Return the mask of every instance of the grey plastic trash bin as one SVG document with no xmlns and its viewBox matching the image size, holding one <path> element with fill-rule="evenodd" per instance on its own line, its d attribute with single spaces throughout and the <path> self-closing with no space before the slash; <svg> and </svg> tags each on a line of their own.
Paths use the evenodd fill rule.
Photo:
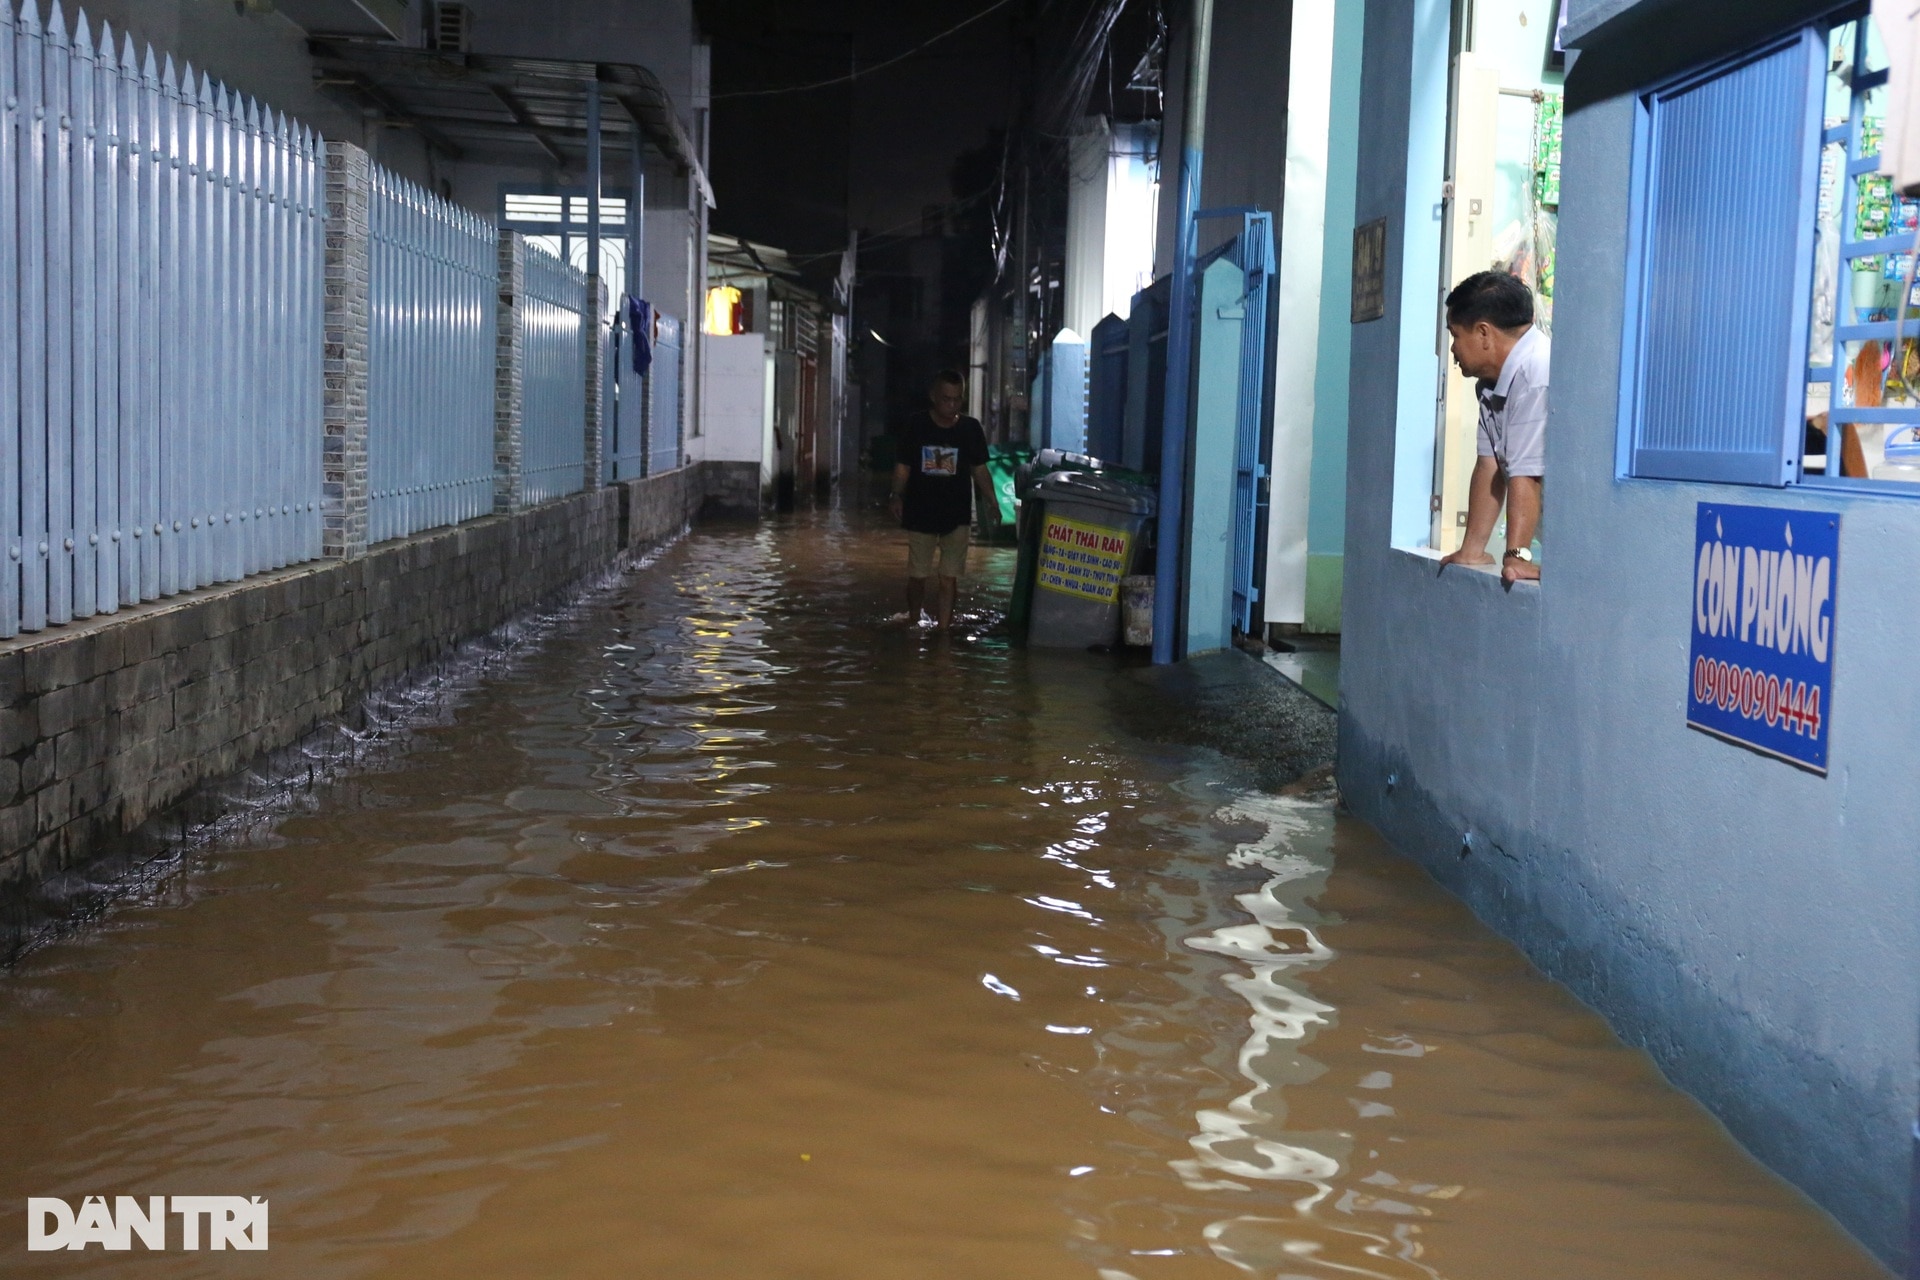
<svg viewBox="0 0 1920 1280">
<path fill-rule="evenodd" d="M 1075 648 L 1114 644 L 1119 636 L 1122 579 L 1132 573 L 1142 533 L 1155 508 L 1154 494 L 1140 485 L 1085 472 L 1063 471 L 1042 476 L 1028 495 L 1041 504 L 1028 643 L 1040 647 Z"/>
</svg>

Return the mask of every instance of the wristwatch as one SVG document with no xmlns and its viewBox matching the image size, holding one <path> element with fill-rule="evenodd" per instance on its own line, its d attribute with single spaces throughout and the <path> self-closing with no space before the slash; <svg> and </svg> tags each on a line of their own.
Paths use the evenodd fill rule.
<svg viewBox="0 0 1920 1280">
<path fill-rule="evenodd" d="M 1528 563 L 1533 563 L 1534 557 L 1529 547 L 1513 547 L 1506 550 L 1504 558 L 1515 558 Z"/>
</svg>

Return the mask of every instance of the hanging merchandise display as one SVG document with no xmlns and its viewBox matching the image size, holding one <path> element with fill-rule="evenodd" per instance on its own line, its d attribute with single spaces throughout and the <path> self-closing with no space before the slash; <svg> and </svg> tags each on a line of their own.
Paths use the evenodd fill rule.
<svg viewBox="0 0 1920 1280">
<path fill-rule="evenodd" d="M 1559 94 L 1542 93 L 1537 101 L 1535 111 L 1534 162 L 1536 199 L 1541 206 L 1556 210 L 1559 204 L 1563 100 Z"/>
<path fill-rule="evenodd" d="M 1534 286 L 1542 327 L 1550 332 L 1554 292 L 1562 139 L 1563 98 L 1557 93 L 1538 92 L 1535 96 L 1533 154 L 1532 210 Z"/>
<path fill-rule="evenodd" d="M 1891 179 L 1885 175 L 1870 173 L 1859 175 L 1856 212 L 1856 235 L 1860 239 L 1875 238 L 1886 234 L 1891 224 L 1892 198 Z"/>
</svg>

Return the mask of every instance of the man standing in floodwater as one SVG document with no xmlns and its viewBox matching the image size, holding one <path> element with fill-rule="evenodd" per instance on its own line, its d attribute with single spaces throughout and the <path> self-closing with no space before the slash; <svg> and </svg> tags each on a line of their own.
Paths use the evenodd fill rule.
<svg viewBox="0 0 1920 1280">
<path fill-rule="evenodd" d="M 954 370 L 941 370 L 929 388 L 930 408 L 907 419 L 898 433 L 889 509 L 908 534 L 907 621 L 917 626 L 927 599 L 928 578 L 939 570 L 932 603 L 936 630 L 949 629 L 959 580 L 964 571 L 971 530 L 973 492 L 980 494 L 983 526 L 992 527 L 999 523 L 999 510 L 987 466 L 987 447 L 981 422 L 960 412 L 964 401 L 963 378 Z"/>
</svg>

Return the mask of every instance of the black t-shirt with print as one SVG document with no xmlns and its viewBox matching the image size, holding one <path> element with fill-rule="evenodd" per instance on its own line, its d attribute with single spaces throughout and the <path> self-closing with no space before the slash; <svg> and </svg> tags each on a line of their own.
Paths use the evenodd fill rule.
<svg viewBox="0 0 1920 1280">
<path fill-rule="evenodd" d="M 902 503 L 902 527 L 913 532 L 945 534 L 972 521 L 972 470 L 988 461 L 988 453 L 983 428 L 975 418 L 962 416 L 950 427 L 939 427 L 928 412 L 914 414 L 898 431 L 896 459 L 911 469 Z"/>
</svg>

